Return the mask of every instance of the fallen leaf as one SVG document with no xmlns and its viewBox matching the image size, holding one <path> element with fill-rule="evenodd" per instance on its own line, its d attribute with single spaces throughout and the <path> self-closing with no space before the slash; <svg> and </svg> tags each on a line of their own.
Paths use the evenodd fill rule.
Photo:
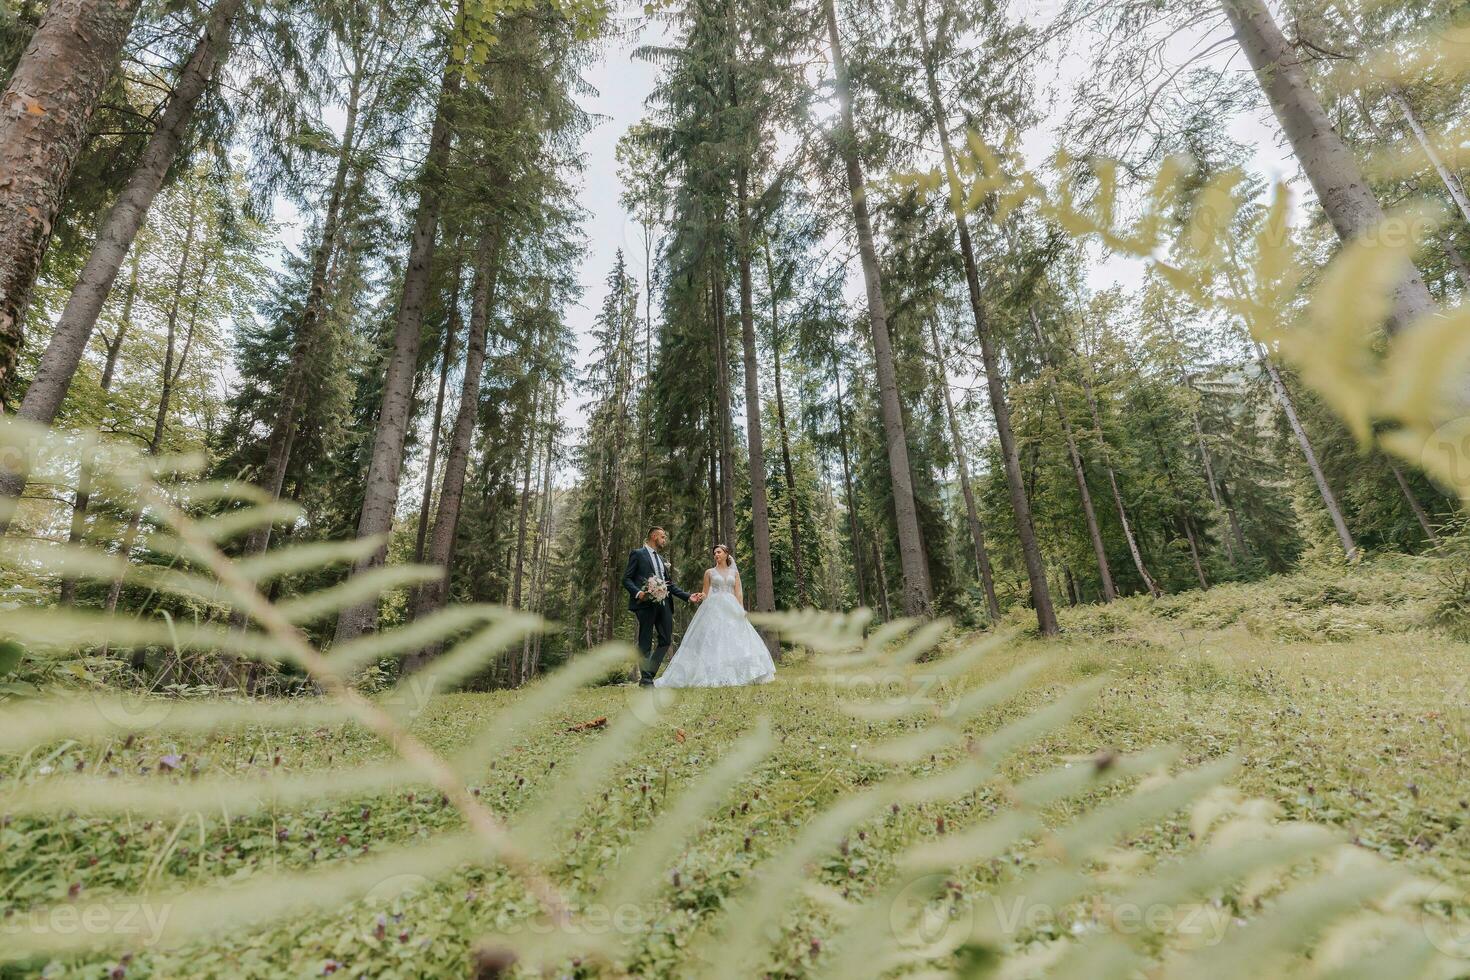
<svg viewBox="0 0 1470 980">
<path fill-rule="evenodd" d="M 606 727 L 608 720 L 607 716 L 601 716 L 592 720 L 584 722 L 574 725 L 567 729 L 568 732 L 576 732 L 602 728 Z"/>
<path fill-rule="evenodd" d="M 686 742 L 686 733 L 681 729 L 675 728 L 675 739 L 680 743 Z"/>
</svg>

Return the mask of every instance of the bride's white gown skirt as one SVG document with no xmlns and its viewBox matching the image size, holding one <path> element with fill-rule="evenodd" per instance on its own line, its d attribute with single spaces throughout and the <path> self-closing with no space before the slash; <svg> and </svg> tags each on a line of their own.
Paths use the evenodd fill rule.
<svg viewBox="0 0 1470 980">
<path fill-rule="evenodd" d="M 655 681 L 655 686 L 671 688 L 736 686 L 769 682 L 775 679 L 775 665 L 761 637 L 746 617 L 743 609 L 731 591 L 712 591 L 700 605 L 668 667 Z"/>
</svg>

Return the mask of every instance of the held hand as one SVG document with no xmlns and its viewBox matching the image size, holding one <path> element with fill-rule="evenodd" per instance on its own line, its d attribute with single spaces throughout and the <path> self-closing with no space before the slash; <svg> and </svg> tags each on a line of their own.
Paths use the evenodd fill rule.
<svg viewBox="0 0 1470 980">
<path fill-rule="evenodd" d="M 705 597 L 704 592 L 698 592 L 691 595 L 689 601 L 694 604 L 700 603 Z"/>
<path fill-rule="evenodd" d="M 636 601 L 643 601 L 646 596 L 646 591 L 639 591 L 636 596 Z"/>
</svg>

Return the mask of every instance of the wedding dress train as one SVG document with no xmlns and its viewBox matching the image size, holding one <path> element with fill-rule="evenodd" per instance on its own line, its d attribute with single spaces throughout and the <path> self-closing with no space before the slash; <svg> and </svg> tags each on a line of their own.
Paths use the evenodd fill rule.
<svg viewBox="0 0 1470 980">
<path fill-rule="evenodd" d="M 762 638 L 749 621 L 735 594 L 736 573 L 732 570 L 725 574 L 715 567 L 709 570 L 710 589 L 687 628 L 680 645 L 664 673 L 654 681 L 655 686 L 672 688 L 736 686 L 773 681 L 775 676 L 775 666 Z"/>
</svg>

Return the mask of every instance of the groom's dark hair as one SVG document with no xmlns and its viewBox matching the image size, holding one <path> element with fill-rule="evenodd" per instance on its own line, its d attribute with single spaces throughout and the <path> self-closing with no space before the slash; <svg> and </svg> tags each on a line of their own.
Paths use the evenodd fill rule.
<svg viewBox="0 0 1470 980">
<path fill-rule="evenodd" d="M 654 525 L 649 528 L 645 537 L 645 541 L 652 536 L 655 532 L 665 530 L 662 526 Z"/>
</svg>

